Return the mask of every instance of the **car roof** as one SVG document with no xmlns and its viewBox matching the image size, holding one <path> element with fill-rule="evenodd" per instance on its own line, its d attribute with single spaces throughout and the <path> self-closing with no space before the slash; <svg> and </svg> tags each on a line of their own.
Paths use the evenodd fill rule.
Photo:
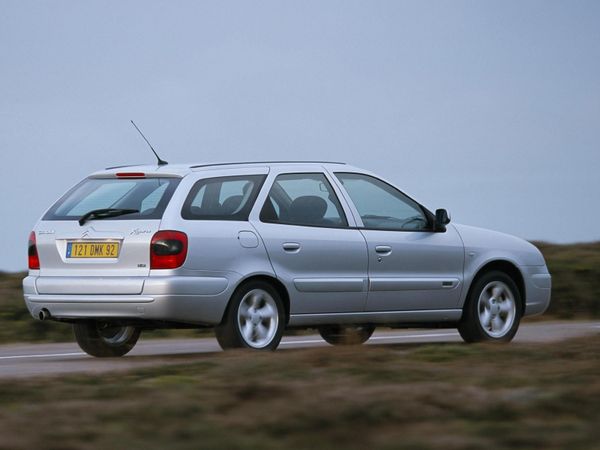
<svg viewBox="0 0 600 450">
<path fill-rule="evenodd" d="M 232 162 L 209 163 L 187 164 L 146 165 L 129 165 L 109 167 L 103 170 L 93 173 L 91 177 L 98 177 L 114 175 L 118 173 L 138 173 L 151 174 L 152 176 L 177 177 L 183 177 L 193 172 L 197 172 L 205 169 L 249 167 L 260 165 L 261 166 L 290 166 L 291 169 L 295 166 L 314 166 L 321 169 L 325 166 L 351 168 L 343 162 L 325 161 L 296 161 L 254 161 Z"/>
</svg>

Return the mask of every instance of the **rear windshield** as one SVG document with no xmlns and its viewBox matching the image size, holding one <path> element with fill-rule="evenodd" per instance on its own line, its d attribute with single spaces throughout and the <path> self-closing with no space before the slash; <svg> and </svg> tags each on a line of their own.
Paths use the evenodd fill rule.
<svg viewBox="0 0 600 450">
<path fill-rule="evenodd" d="M 89 178 L 84 180 L 68 192 L 50 208 L 42 220 L 77 220 L 85 214 L 93 210 L 111 208 L 138 210 L 140 212 L 113 217 L 109 220 L 160 219 L 175 189 L 181 180 L 177 178 L 112 179 L 95 179 Z"/>
</svg>

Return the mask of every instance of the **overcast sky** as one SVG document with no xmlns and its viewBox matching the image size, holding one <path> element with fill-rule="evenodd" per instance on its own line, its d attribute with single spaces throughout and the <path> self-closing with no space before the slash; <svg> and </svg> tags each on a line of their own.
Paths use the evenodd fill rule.
<svg viewBox="0 0 600 450">
<path fill-rule="evenodd" d="M 2 1 L 0 9 L 0 164 L 1 235 L 0 270 L 25 270 L 27 236 L 44 209 L 89 172 L 111 165 L 153 162 L 152 156 L 128 121 L 133 118 L 168 162 L 201 162 L 273 159 L 338 159 L 378 172 L 430 208 L 447 207 L 456 222 L 491 228 L 526 238 L 559 242 L 600 240 L 600 2 L 596 1 L 324 1 L 225 2 L 177 1 Z"/>
</svg>

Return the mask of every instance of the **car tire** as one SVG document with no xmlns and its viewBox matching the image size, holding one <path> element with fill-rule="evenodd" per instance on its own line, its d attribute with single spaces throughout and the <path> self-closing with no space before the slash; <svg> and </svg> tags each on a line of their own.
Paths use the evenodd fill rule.
<svg viewBox="0 0 600 450">
<path fill-rule="evenodd" d="M 253 281 L 240 286 L 231 298 L 222 323 L 215 330 L 216 338 L 222 349 L 246 348 L 256 350 L 276 350 L 281 340 L 285 326 L 285 308 L 280 295 L 272 285 L 263 281 Z"/>
<path fill-rule="evenodd" d="M 520 292 L 514 280 L 504 272 L 496 271 L 490 271 L 475 280 L 463 309 L 463 315 L 459 324 L 458 330 L 462 338 L 468 343 L 481 342 L 508 342 L 513 339 L 518 329 L 523 310 Z"/>
<path fill-rule="evenodd" d="M 325 341 L 332 345 L 359 345 L 365 343 L 372 335 L 375 329 L 375 325 L 327 325 L 319 328 L 319 333 Z"/>
<path fill-rule="evenodd" d="M 88 354 L 95 357 L 120 357 L 128 353 L 136 344 L 140 335 L 140 329 L 132 326 L 116 326 L 112 325 L 108 322 L 96 321 L 86 321 L 73 323 L 73 328 L 76 340 L 81 349 Z"/>
</svg>

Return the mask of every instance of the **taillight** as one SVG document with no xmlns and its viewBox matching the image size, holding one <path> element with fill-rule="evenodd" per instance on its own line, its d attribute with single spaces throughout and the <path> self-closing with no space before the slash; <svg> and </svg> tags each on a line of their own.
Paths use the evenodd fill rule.
<svg viewBox="0 0 600 450">
<path fill-rule="evenodd" d="M 159 231 L 153 237 L 151 241 L 150 256 L 150 269 L 173 269 L 181 266 L 186 259 L 188 243 L 188 239 L 185 233 L 177 231 Z"/>
<path fill-rule="evenodd" d="M 28 263 L 29 269 L 36 270 L 40 269 L 40 265 L 39 258 L 36 245 L 36 237 L 35 232 L 32 231 L 29 236 L 28 249 Z"/>
</svg>

